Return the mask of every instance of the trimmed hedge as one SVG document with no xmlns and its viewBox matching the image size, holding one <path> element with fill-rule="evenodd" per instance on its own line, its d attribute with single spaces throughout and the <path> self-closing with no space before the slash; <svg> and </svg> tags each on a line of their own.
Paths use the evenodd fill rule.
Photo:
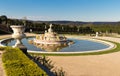
<svg viewBox="0 0 120 76">
<path fill-rule="evenodd" d="M 8 76 L 48 76 L 43 70 L 39 68 L 37 64 L 36 64 L 31 60 L 24 54 L 23 53 L 22 51 L 17 48 L 6 47 L 8 48 L 4 49 L 7 50 L 3 53 L 2 60 L 4 64 L 5 70 Z"/>
</svg>

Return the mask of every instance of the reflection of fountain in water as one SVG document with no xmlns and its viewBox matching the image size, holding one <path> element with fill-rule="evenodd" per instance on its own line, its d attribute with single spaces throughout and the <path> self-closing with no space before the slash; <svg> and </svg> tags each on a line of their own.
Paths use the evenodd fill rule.
<svg viewBox="0 0 120 76">
<path fill-rule="evenodd" d="M 10 44 L 13 39 L 8 39 L 6 40 L 5 40 L 1 43 L 4 44 L 5 46 L 9 46 L 9 42 Z"/>
<path fill-rule="evenodd" d="M 66 45 L 60 45 L 62 46 L 51 44 L 41 44 L 43 45 L 39 45 L 36 47 L 43 49 L 41 50 L 45 50 L 49 52 L 54 52 L 58 51 L 63 48 L 68 46 Z"/>
<path fill-rule="evenodd" d="M 59 44 L 37 44 L 32 41 L 34 40 L 30 40 L 28 41 L 30 44 L 34 44 L 37 48 L 40 48 L 45 51 L 50 52 L 56 52 L 61 50 L 61 49 L 66 47 L 70 45 L 62 44 L 57 45 Z"/>
</svg>

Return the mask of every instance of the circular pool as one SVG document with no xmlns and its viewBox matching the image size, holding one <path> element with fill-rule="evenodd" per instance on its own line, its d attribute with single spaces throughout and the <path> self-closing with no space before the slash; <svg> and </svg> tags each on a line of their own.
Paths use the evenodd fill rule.
<svg viewBox="0 0 120 76">
<path fill-rule="evenodd" d="M 84 39 L 76 39 L 70 38 L 72 39 L 69 39 L 74 41 L 74 44 L 66 46 L 62 46 L 52 45 L 47 45 L 37 46 L 33 44 L 31 44 L 27 41 L 32 40 L 35 38 L 30 37 L 32 38 L 26 38 L 22 39 L 23 44 L 27 47 L 28 51 L 29 53 L 29 51 L 32 52 L 38 52 L 36 53 L 43 52 L 58 52 L 56 53 L 60 52 L 65 53 L 66 52 L 70 53 L 71 52 L 91 52 L 92 51 L 93 52 L 106 50 L 110 49 L 114 47 L 114 44 L 104 41 L 100 40 L 92 39 L 86 39 L 88 40 Z M 3 40 L 1 43 L 2 45 L 9 46 L 13 46 L 14 45 L 16 41 L 13 39 L 5 39 L 7 40 Z"/>
</svg>

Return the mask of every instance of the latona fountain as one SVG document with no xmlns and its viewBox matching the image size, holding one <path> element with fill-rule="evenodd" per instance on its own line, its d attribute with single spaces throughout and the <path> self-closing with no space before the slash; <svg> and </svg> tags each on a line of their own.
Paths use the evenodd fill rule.
<svg viewBox="0 0 120 76">
<path fill-rule="evenodd" d="M 50 23 L 50 27 L 47 32 L 47 30 L 45 30 L 45 33 L 37 36 L 36 37 L 34 40 L 34 43 L 39 44 L 57 44 L 61 45 L 62 44 L 66 45 L 71 41 L 69 40 L 64 36 L 60 35 L 53 31 L 52 27 L 54 26 L 51 24 Z"/>
</svg>

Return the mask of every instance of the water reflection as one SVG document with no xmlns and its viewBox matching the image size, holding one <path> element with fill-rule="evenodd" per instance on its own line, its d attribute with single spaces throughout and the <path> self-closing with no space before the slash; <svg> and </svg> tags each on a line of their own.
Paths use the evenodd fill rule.
<svg viewBox="0 0 120 76">
<path fill-rule="evenodd" d="M 49 52 L 55 52 L 59 51 L 63 48 L 67 47 L 69 45 L 59 45 L 55 44 L 57 45 L 53 44 L 40 44 L 35 46 L 37 46 L 37 48 L 41 48 L 41 49 L 46 51 Z"/>
<path fill-rule="evenodd" d="M 10 45 L 10 42 L 11 44 L 14 39 L 12 38 L 10 39 L 8 39 L 2 42 L 3 45 L 8 46 Z"/>
</svg>

